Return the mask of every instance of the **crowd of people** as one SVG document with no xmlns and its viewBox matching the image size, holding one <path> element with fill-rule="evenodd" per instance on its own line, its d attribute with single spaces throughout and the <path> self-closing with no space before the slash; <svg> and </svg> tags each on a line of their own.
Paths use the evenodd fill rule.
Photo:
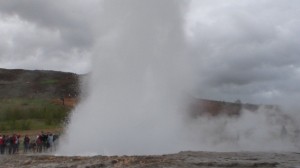
<svg viewBox="0 0 300 168">
<path fill-rule="evenodd" d="M 56 143 L 59 135 L 53 134 L 50 132 L 46 133 L 42 132 L 35 137 L 28 137 L 30 136 L 26 135 L 23 137 L 19 136 L 21 135 L 14 134 L 10 136 L 8 135 L 0 135 L 0 153 L 1 155 L 6 154 L 14 154 L 19 153 L 22 151 L 20 149 L 23 149 L 23 153 L 33 152 L 33 153 L 37 152 L 41 153 L 42 152 L 51 152 L 55 150 Z M 22 144 L 24 145 L 20 145 L 21 144 Z"/>
</svg>

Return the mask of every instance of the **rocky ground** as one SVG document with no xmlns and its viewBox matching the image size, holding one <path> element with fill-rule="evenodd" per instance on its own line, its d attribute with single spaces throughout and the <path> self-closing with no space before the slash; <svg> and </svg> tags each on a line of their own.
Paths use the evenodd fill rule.
<svg viewBox="0 0 300 168">
<path fill-rule="evenodd" d="M 182 152 L 175 154 L 152 156 L 92 156 L 88 157 L 76 156 L 69 157 L 65 156 L 39 155 L 11 155 L 13 156 L 4 155 L 0 156 L 0 167 L 7 168 L 11 167 L 30 168 L 44 168 L 48 167 L 67 168 L 96 168 L 101 167 L 106 168 L 115 167 L 148 168 L 189 168 L 198 167 L 221 168 L 227 168 L 225 167 L 235 168 L 300 168 L 300 153 L 272 153 L 232 152 L 228 153 L 212 152 Z"/>
</svg>

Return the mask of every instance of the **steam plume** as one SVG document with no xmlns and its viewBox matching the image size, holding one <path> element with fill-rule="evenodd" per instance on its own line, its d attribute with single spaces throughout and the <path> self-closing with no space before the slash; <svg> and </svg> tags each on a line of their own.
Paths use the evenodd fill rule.
<svg viewBox="0 0 300 168">
<path fill-rule="evenodd" d="M 185 100 L 183 94 L 190 87 L 186 83 L 192 83 L 187 68 L 187 60 L 185 49 L 183 25 L 183 11 L 186 4 L 178 1 L 151 0 L 111 0 L 103 2 L 102 18 L 99 22 L 103 35 L 99 38 L 97 48 L 94 54 L 93 63 L 93 69 L 89 83 L 89 96 L 73 111 L 58 153 L 71 155 L 96 154 L 112 155 L 133 154 L 157 154 L 178 152 L 183 150 L 234 151 L 244 150 L 267 151 L 271 150 L 290 151 L 296 150 L 299 145 L 299 130 L 298 119 L 277 111 L 261 108 L 256 113 L 242 110 L 241 117 L 231 118 L 224 116 L 213 118 L 202 117 L 196 118 L 188 118 Z"/>
<path fill-rule="evenodd" d="M 184 46 L 183 19 L 181 12 L 182 3 L 178 1 L 144 0 L 130 0 L 124 1 L 111 0 L 103 2 L 103 10 L 102 15 L 106 17 L 105 20 L 99 20 L 106 31 L 99 41 L 98 49 L 94 56 L 94 61 L 90 82 L 90 95 L 73 113 L 66 132 L 67 143 L 60 148 L 61 153 L 76 154 L 88 153 L 103 154 L 147 154 L 176 152 L 182 149 L 181 130 L 180 96 L 183 84 L 184 71 L 182 71 Z"/>
</svg>

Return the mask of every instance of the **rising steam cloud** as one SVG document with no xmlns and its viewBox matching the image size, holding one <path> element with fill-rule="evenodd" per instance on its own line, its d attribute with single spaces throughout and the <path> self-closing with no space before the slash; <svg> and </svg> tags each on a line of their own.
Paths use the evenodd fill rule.
<svg viewBox="0 0 300 168">
<path fill-rule="evenodd" d="M 111 155 L 116 154 L 148 154 L 176 152 L 185 149 L 181 146 L 185 145 L 181 139 L 183 131 L 181 121 L 182 120 L 180 95 L 183 88 L 185 71 L 183 67 L 184 45 L 184 39 L 182 7 L 182 2 L 177 1 L 145 0 L 131 0 L 127 1 L 112 0 L 103 2 L 103 11 L 102 15 L 106 17 L 102 24 L 106 32 L 99 41 L 98 48 L 94 55 L 94 61 L 90 82 L 89 96 L 73 113 L 65 135 L 67 143 L 60 147 L 61 153 L 74 154 L 90 153 Z"/>
<path fill-rule="evenodd" d="M 220 117 L 212 118 L 201 117 L 197 118 L 190 118 L 187 114 L 187 106 L 186 95 L 191 88 L 190 83 L 193 83 L 185 50 L 184 17 L 185 3 L 179 1 L 147 0 L 111 0 L 103 2 L 99 26 L 104 33 L 98 40 L 97 46 L 93 58 L 93 67 L 89 82 L 88 97 L 75 109 L 70 117 L 70 121 L 62 138 L 58 153 L 70 155 L 99 154 L 107 155 L 140 154 L 158 154 L 178 152 L 184 150 L 234 151 L 239 150 L 295 150 L 299 141 L 299 131 L 296 118 L 292 119 L 279 112 L 261 108 L 255 113 L 242 110 L 241 116 L 237 118 Z"/>
</svg>

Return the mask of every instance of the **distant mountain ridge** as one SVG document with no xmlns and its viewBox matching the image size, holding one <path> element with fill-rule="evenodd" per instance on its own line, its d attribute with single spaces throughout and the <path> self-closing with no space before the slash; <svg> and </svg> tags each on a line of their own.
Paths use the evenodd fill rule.
<svg viewBox="0 0 300 168">
<path fill-rule="evenodd" d="M 66 98 L 77 99 L 81 93 L 80 88 L 80 82 L 84 75 L 80 75 L 72 73 L 66 72 L 53 71 L 35 70 L 29 70 L 15 69 L 11 70 L 7 69 L 0 69 L 0 99 L 7 98 L 32 98 L 55 99 L 57 101 L 62 97 Z M 251 104 L 243 104 L 240 102 L 228 102 L 211 100 L 201 99 L 194 99 L 191 104 L 190 109 L 190 114 L 194 117 L 208 114 L 212 116 L 221 115 L 223 114 L 231 116 L 235 116 L 239 115 L 242 108 L 251 111 L 256 111 L 259 107 L 259 105 Z M 264 106 L 270 109 L 274 109 L 279 108 L 276 106 L 268 105 Z"/>
</svg>

